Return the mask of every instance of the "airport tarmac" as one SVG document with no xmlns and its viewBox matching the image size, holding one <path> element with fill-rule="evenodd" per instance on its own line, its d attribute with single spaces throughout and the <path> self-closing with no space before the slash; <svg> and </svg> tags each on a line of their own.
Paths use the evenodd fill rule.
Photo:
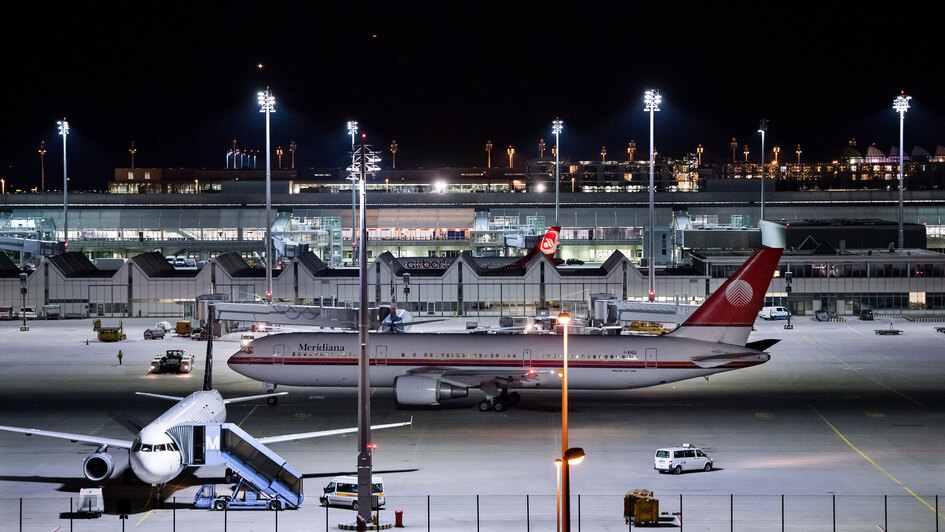
<svg viewBox="0 0 945 532">
<path fill-rule="evenodd" d="M 766 365 L 645 389 L 618 391 L 571 391 L 569 445 L 584 447 L 588 459 L 571 469 L 572 514 L 586 530 L 627 530 L 622 515 L 624 493 L 637 487 L 653 491 L 663 512 L 682 510 L 686 530 L 781 530 L 782 516 L 787 530 L 829 530 L 833 519 L 837 530 L 934 530 L 945 523 L 937 498 L 945 492 L 945 335 L 934 330 L 942 323 L 912 323 L 899 318 L 822 323 L 801 316 L 788 331 L 782 322 L 758 321 L 750 339 L 778 338 Z M 391 389 L 373 390 L 372 423 L 390 423 L 414 418 L 413 427 L 376 432 L 375 473 L 384 476 L 388 503 L 381 520 L 394 521 L 393 510 L 402 510 L 409 528 L 439 530 L 554 530 L 556 475 L 553 461 L 561 452 L 560 391 L 523 391 L 521 404 L 505 412 L 478 412 L 474 395 L 442 409 L 396 409 Z M 165 340 L 142 340 L 142 331 L 158 319 L 124 319 L 128 340 L 116 343 L 97 342 L 89 320 L 31 321 L 29 331 L 19 331 L 19 322 L 0 322 L 0 424 L 128 439 L 136 430 L 170 407 L 172 402 L 134 395 L 135 391 L 183 396 L 202 387 L 204 343 L 169 335 Z M 150 488 L 114 479 L 105 484 L 112 501 L 123 496 L 134 500 L 128 525 L 136 530 L 224 529 L 224 518 L 232 530 L 273 530 L 276 519 L 283 530 L 325 530 L 326 510 L 317 504 L 321 489 L 335 475 L 355 471 L 356 435 L 274 444 L 270 447 L 305 475 L 306 500 L 299 511 L 223 513 L 189 509 L 200 483 L 214 482 L 223 487 L 222 468 L 200 468 L 164 490 L 164 509 L 148 510 Z M 82 461 L 95 448 L 62 440 L 0 432 L 0 530 L 36 530 L 69 529 L 68 504 L 81 487 L 95 486 L 81 474 Z M 354 388 L 279 388 L 291 393 L 273 407 L 262 401 L 231 404 L 227 418 L 256 437 L 357 425 L 357 394 Z M 685 442 L 704 448 L 716 463 L 713 471 L 661 476 L 653 470 L 654 449 Z M 260 393 L 262 385 L 231 372 L 224 360 L 239 347 L 233 340 L 215 342 L 214 385 L 226 398 Z M 150 375 L 147 368 L 153 355 L 180 346 L 197 355 L 197 368 L 189 375 Z M 98 521 L 73 521 L 72 530 L 98 530 L 116 518 L 113 511 Z M 352 511 L 332 507 L 327 513 L 328 527 L 355 517 Z M 873 331 L 891 326 L 903 330 L 900 336 L 878 336 Z M 124 451 L 114 452 L 119 464 L 126 460 Z"/>
</svg>

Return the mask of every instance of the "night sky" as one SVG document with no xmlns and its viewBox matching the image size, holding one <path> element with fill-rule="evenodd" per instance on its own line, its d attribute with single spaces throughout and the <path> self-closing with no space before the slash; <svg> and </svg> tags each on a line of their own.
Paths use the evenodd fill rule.
<svg viewBox="0 0 945 532">
<path fill-rule="evenodd" d="M 625 158 L 628 140 L 637 140 L 637 158 L 645 157 L 649 118 L 643 111 L 643 91 L 659 88 L 664 100 L 656 119 L 656 147 L 661 155 L 680 156 L 702 143 L 707 164 L 731 159 L 730 138 L 750 144 L 753 159 L 760 151 L 759 118 L 770 119 L 765 147 L 782 146 L 781 159 L 796 160 L 795 147 L 800 142 L 805 160 L 837 158 L 849 138 L 855 137 L 862 152 L 872 142 L 885 153 L 898 141 L 898 116 L 890 106 L 901 89 L 914 98 L 906 120 L 906 150 L 916 143 L 930 151 L 945 141 L 944 39 L 927 4 L 897 3 L 871 13 L 862 2 L 827 8 L 817 4 L 790 3 L 777 6 L 663 3 L 657 8 L 581 3 L 552 12 L 552 4 L 498 3 L 390 3 L 379 5 L 292 9 L 272 4 L 135 2 L 121 5 L 119 11 L 43 5 L 20 17 L 5 17 L 0 34 L 5 109 L 0 127 L 0 174 L 10 186 L 27 188 L 39 185 L 39 143 L 46 140 L 47 189 L 61 186 L 62 142 L 55 121 L 67 116 L 73 133 L 68 138 L 70 189 L 102 189 L 118 167 L 130 166 L 129 144 L 136 141 L 136 166 L 222 168 L 233 138 L 241 148 L 264 149 L 264 121 L 255 94 L 270 84 L 277 102 L 272 121 L 272 149 L 297 141 L 299 168 L 343 166 L 350 144 L 344 122 L 357 119 L 369 142 L 385 149 L 385 167 L 390 165 L 389 141 L 398 140 L 397 168 L 485 166 L 485 140 L 494 141 L 493 163 L 507 164 L 506 147 L 514 145 L 517 159 L 537 157 L 539 138 L 551 144 L 551 120 L 563 118 L 562 154 L 576 160 L 594 160 L 606 145 L 609 158 Z"/>
</svg>

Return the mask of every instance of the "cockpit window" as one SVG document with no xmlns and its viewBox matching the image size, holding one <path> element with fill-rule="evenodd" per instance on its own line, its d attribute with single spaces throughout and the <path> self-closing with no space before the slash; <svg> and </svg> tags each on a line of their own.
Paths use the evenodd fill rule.
<svg viewBox="0 0 945 532">
<path fill-rule="evenodd" d="M 136 452 L 140 451 L 141 445 L 141 443 L 140 439 L 136 438 L 133 443 L 132 450 L 132 452 Z"/>
<path fill-rule="evenodd" d="M 152 450 L 152 445 L 150 444 L 142 444 L 141 447 L 140 451 L 143 452 L 151 452 Z"/>
<path fill-rule="evenodd" d="M 156 445 L 155 445 L 153 450 L 156 452 L 161 451 L 165 451 L 165 444 L 158 444 Z"/>
<path fill-rule="evenodd" d="M 172 442 L 167 444 L 167 450 L 172 451 L 179 451 L 179 450 L 176 444 Z"/>
</svg>

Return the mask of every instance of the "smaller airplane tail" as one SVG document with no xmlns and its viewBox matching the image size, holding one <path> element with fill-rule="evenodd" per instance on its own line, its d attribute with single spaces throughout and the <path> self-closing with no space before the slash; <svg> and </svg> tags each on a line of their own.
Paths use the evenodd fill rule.
<svg viewBox="0 0 945 532">
<path fill-rule="evenodd" d="M 559 244 L 560 226 L 555 227 L 550 227 L 538 244 L 533 248 L 523 257 L 507 267 L 515 269 L 523 268 L 539 251 L 547 257 L 553 264 L 558 265 L 565 261 L 554 257 Z"/>
<path fill-rule="evenodd" d="M 675 336 L 735 345 L 745 345 L 758 313 L 763 306 L 765 294 L 784 249 L 763 247 L 749 257 L 739 269 L 728 279 L 676 330 L 669 334 Z"/>
</svg>

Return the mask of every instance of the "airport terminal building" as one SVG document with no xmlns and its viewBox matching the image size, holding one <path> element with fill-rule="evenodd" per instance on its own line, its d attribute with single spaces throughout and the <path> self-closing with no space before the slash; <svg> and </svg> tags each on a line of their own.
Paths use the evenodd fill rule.
<svg viewBox="0 0 945 532">
<path fill-rule="evenodd" d="M 648 222 L 647 192 L 564 191 L 560 194 L 561 258 L 572 262 L 558 267 L 538 255 L 520 271 L 496 273 L 481 266 L 487 259 L 522 255 L 555 219 L 554 192 L 505 180 L 457 175 L 451 185 L 441 185 L 427 174 L 390 189 L 391 177 L 376 179 L 367 196 L 371 305 L 390 303 L 392 286 L 398 305 L 425 315 L 533 315 L 538 310 L 585 306 L 590 294 L 607 293 L 622 299 L 644 299 L 648 290 L 644 252 L 644 229 Z M 195 193 L 69 194 L 69 253 L 40 260 L 29 254 L 27 306 L 61 305 L 63 314 L 102 316 L 187 316 L 198 294 L 225 294 L 230 301 L 249 301 L 265 293 L 265 277 L 259 258 L 264 249 L 265 203 L 260 182 L 247 178 Z M 825 309 L 844 316 L 864 306 L 878 310 L 935 312 L 945 308 L 945 262 L 942 218 L 945 213 L 945 191 L 905 191 L 903 249 L 896 248 L 897 191 L 891 190 L 766 191 L 765 218 L 785 224 L 789 242 L 778 276 L 768 290 L 772 302 L 789 305 L 797 315 Z M 703 180 L 702 189 L 656 192 L 656 293 L 659 301 L 699 301 L 717 287 L 760 242 L 756 227 L 760 213 L 757 180 Z M 351 194 L 343 185 L 301 186 L 292 172 L 273 186 L 274 231 L 280 262 L 274 276 L 274 300 L 305 304 L 353 304 L 356 298 L 357 270 L 352 267 Z M 6 238 L 62 239 L 62 195 L 51 194 L 7 194 L 0 199 Z M 20 307 L 19 254 L 10 246 L 12 258 L 0 265 L 0 310 Z M 171 266 L 165 257 L 192 258 L 195 266 Z M 789 270 L 794 277 L 790 302 L 782 276 Z"/>
</svg>

